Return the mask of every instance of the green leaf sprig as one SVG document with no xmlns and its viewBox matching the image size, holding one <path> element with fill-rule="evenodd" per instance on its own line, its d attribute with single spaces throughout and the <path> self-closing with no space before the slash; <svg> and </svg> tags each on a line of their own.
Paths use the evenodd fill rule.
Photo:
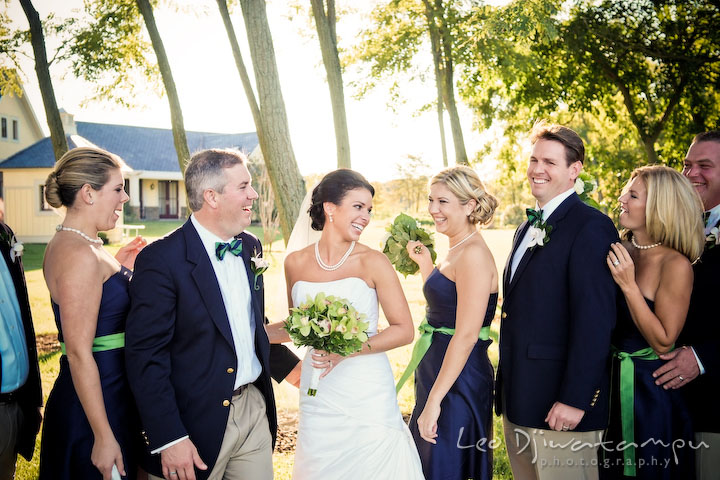
<svg viewBox="0 0 720 480">
<path fill-rule="evenodd" d="M 410 258 L 406 248 L 409 241 L 420 241 L 430 252 L 433 264 L 438 256 L 433 247 L 433 240 L 432 235 L 422 228 L 415 219 L 401 212 L 386 228 L 388 235 L 383 248 L 383 252 L 388 258 L 398 272 L 402 274 L 406 277 L 419 272 L 419 267 L 417 263 Z"/>
</svg>

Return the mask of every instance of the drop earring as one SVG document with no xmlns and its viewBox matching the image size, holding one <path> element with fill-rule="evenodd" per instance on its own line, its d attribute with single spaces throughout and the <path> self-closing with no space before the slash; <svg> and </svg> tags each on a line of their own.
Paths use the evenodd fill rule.
<svg viewBox="0 0 720 480">
<path fill-rule="evenodd" d="M 333 221 L 333 217 L 332 214 L 329 214 L 329 220 L 332 224 L 334 220 Z"/>
</svg>

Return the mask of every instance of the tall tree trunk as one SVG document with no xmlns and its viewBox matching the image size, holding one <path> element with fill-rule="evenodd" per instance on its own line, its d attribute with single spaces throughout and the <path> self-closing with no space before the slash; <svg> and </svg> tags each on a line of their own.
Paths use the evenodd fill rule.
<svg viewBox="0 0 720 480">
<path fill-rule="evenodd" d="M 29 22 L 31 42 L 35 59 L 35 68 L 51 138 L 52 145 L 56 161 L 68 150 L 68 146 L 55 96 L 48 63 L 42 24 L 38 13 L 33 6 L 31 0 L 19 0 Z"/>
<path fill-rule="evenodd" d="M 645 135 L 641 135 L 641 139 L 646 153 L 648 164 L 659 164 L 659 158 L 655 149 L 654 145 L 657 137 L 653 138 L 649 136 Z"/>
<path fill-rule="evenodd" d="M 441 144 L 441 148 L 443 163 L 443 167 L 448 167 L 448 160 L 444 120 L 443 116 L 444 112 L 443 101 L 442 74 L 441 70 L 442 56 L 440 48 L 440 42 L 438 29 L 428 3 L 426 1 L 425 7 L 425 11 L 429 29 L 433 59 L 437 97 L 437 113 Z"/>
<path fill-rule="evenodd" d="M 435 0 L 434 5 L 428 0 L 423 0 L 429 20 L 429 24 L 437 28 L 441 59 L 440 65 L 442 93 L 445 105 L 449 115 L 456 162 L 458 164 L 469 164 L 468 160 L 454 94 L 454 72 L 452 56 L 452 36 L 446 21 L 442 0 Z"/>
<path fill-rule="evenodd" d="M 263 153 L 277 203 L 281 228 L 286 244 L 298 215 L 305 192 L 304 182 L 296 162 L 291 142 L 285 106 L 282 95 L 272 39 L 266 13 L 265 0 L 240 0 L 244 18 L 257 89 L 263 136 L 266 141 L 267 148 Z"/>
<path fill-rule="evenodd" d="M 335 24 L 336 20 L 335 13 L 335 0 L 311 0 L 312 8 L 319 40 L 330 93 L 336 141 L 338 168 L 351 168 L 350 148 L 344 97 L 342 75 L 338 54 Z M 327 13 L 325 9 L 324 1 L 327 1 Z"/>
<path fill-rule="evenodd" d="M 456 164 L 469 164 L 467 154 L 465 148 L 462 130 L 454 94 L 454 70 L 452 56 L 452 39 L 450 31 L 446 21 L 441 0 L 436 0 L 436 13 L 440 22 L 440 37 L 444 60 L 444 92 L 446 106 L 449 114 L 456 160 Z"/>
<path fill-rule="evenodd" d="M 226 0 L 217 0 L 218 7 L 226 30 L 235 62 L 248 103 L 252 114 L 258 137 L 261 151 L 267 152 L 262 127 L 262 121 L 261 114 L 249 76 L 248 72 L 243 59 L 233 24 L 228 9 Z"/>
<path fill-rule="evenodd" d="M 182 112 L 178 95 L 165 49 L 155 21 L 152 7 L 149 0 L 135 0 L 142 15 L 147 29 L 157 58 L 158 64 L 162 79 L 168 98 L 169 103 L 174 144 L 178 158 L 178 162 L 180 169 L 184 177 L 185 166 L 190 157 L 186 136 Z"/>
</svg>

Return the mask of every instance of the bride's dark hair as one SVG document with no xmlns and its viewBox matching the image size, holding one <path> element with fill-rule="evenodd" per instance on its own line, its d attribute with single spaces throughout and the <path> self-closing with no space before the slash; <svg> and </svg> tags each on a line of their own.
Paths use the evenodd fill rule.
<svg viewBox="0 0 720 480">
<path fill-rule="evenodd" d="M 334 204 L 339 205 L 348 191 L 360 188 L 366 189 L 374 196 L 375 191 L 373 186 L 359 173 L 349 169 L 338 169 L 326 175 L 313 190 L 311 199 L 312 203 L 308 211 L 312 222 L 311 226 L 313 230 L 320 231 L 323 229 L 326 218 L 323 206 L 323 202 L 330 202 Z"/>
</svg>

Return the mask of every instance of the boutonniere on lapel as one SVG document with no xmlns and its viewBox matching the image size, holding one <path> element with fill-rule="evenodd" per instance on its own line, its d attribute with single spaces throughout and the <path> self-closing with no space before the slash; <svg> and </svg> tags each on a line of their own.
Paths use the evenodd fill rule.
<svg viewBox="0 0 720 480">
<path fill-rule="evenodd" d="M 259 287 L 257 284 L 258 277 L 264 273 L 269 267 L 270 263 L 262 257 L 262 254 L 258 254 L 255 249 L 251 258 L 251 269 L 254 274 L 254 289 L 259 291 Z"/>
<path fill-rule="evenodd" d="M 716 226 L 712 228 L 706 238 L 706 243 L 705 248 L 710 249 L 720 244 L 720 222 Z"/>
<path fill-rule="evenodd" d="M 528 233 L 531 240 L 528 246 L 529 250 L 538 246 L 542 247 L 549 242 L 552 229 L 552 225 L 547 224 L 547 222 L 542 220 L 542 209 L 536 210 L 528 208 L 526 212 L 530 226 Z"/>
<path fill-rule="evenodd" d="M 596 192 L 598 187 L 598 183 L 596 179 L 592 177 L 589 173 L 582 171 L 576 180 L 574 186 L 574 190 L 583 202 L 592 207 L 600 210 L 601 208 L 595 199 L 590 196 Z"/>
<path fill-rule="evenodd" d="M 24 246 L 22 242 L 18 241 L 14 235 L 13 236 L 3 231 L 0 235 L 1 240 L 8 245 L 10 257 L 13 262 L 15 262 L 17 258 L 21 257 L 24 251 Z"/>
</svg>

